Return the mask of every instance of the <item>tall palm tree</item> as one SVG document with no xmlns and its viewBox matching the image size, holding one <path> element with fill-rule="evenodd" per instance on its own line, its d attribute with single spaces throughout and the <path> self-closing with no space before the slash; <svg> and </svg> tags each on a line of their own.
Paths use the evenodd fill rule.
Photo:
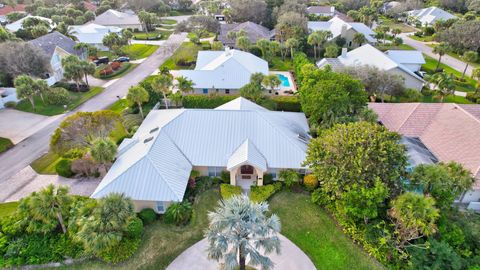
<svg viewBox="0 0 480 270">
<path fill-rule="evenodd" d="M 280 230 L 280 222 L 278 217 L 274 213 L 269 217 L 265 216 L 268 210 L 268 205 L 266 202 L 256 203 L 252 202 L 245 196 L 234 196 L 227 200 L 219 202 L 219 206 L 215 211 L 208 214 L 210 225 L 206 232 L 206 236 L 209 243 L 208 250 L 208 257 L 217 260 L 224 259 L 226 269 L 231 270 L 236 269 L 245 270 L 246 266 L 246 257 L 249 256 L 251 265 L 255 266 L 259 265 L 263 269 L 273 269 L 273 262 L 266 255 L 273 252 L 280 253 L 280 241 L 277 234 Z M 264 250 L 266 254 L 261 254 L 260 247 Z"/>
<path fill-rule="evenodd" d="M 449 75 L 444 72 L 440 72 L 429 76 L 426 76 L 426 80 L 434 85 L 433 89 L 437 91 L 438 92 L 438 96 L 440 96 L 440 102 L 443 102 L 444 98 L 445 97 L 449 95 L 453 94 L 455 85 L 452 75 Z"/>
<path fill-rule="evenodd" d="M 242 50 L 247 52 L 249 49 L 251 45 L 251 43 L 248 37 L 244 36 L 239 36 L 241 37 L 237 37 L 236 42 L 236 47 L 237 47 Z"/>
<path fill-rule="evenodd" d="M 128 93 L 126 98 L 132 103 L 137 104 L 142 118 L 143 120 L 144 116 L 142 107 L 142 103 L 147 102 L 148 102 L 149 98 L 149 94 L 148 93 L 143 87 L 139 86 L 133 86 L 129 88 Z"/>
<path fill-rule="evenodd" d="M 477 52 L 473 51 L 468 51 L 463 54 L 462 58 L 466 63 L 466 65 L 461 78 L 464 79 L 464 77 L 469 65 L 469 63 L 474 62 L 477 60 L 478 56 Z"/>
<path fill-rule="evenodd" d="M 357 44 L 359 45 L 357 46 L 362 46 L 362 44 L 363 44 L 367 41 L 364 35 L 365 34 L 360 33 L 356 33 L 353 38 L 352 41 Z"/>
<path fill-rule="evenodd" d="M 61 186 L 57 188 L 52 184 L 51 184 L 37 193 L 32 194 L 28 202 L 33 219 L 43 222 L 45 225 L 49 224 L 50 226 L 54 228 L 60 225 L 63 233 L 66 234 L 67 230 L 65 224 L 64 215 L 68 214 L 68 208 L 71 202 L 71 198 L 68 194 L 69 190 L 68 186 Z M 49 226 L 45 226 L 46 231 Z"/>
<path fill-rule="evenodd" d="M 286 44 L 285 44 L 290 50 L 290 54 L 292 61 L 294 56 L 294 51 L 298 48 L 299 44 L 299 41 L 297 39 L 293 38 L 290 38 L 286 40 Z"/>
<path fill-rule="evenodd" d="M 273 74 L 271 74 L 266 76 L 265 76 L 262 81 L 262 84 L 268 88 L 270 88 L 269 93 L 274 93 L 276 88 L 281 84 L 281 82 L 277 75 Z"/>
<path fill-rule="evenodd" d="M 436 70 L 438 70 L 441 63 L 442 56 L 446 54 L 448 52 L 449 48 L 448 44 L 443 42 L 437 45 L 433 48 L 433 53 L 438 54 L 439 56 L 438 62 L 436 68 Z"/>
<path fill-rule="evenodd" d="M 263 38 L 258 40 L 257 40 L 256 44 L 259 49 L 261 50 L 262 56 L 263 59 L 267 59 L 267 52 L 269 48 L 270 42 L 269 40 Z"/>
<path fill-rule="evenodd" d="M 166 109 L 168 109 L 168 105 L 167 96 L 170 92 L 173 84 L 173 79 L 171 75 L 169 75 L 161 74 L 157 76 L 152 80 L 151 85 L 155 92 L 156 92 L 163 95 L 163 99 L 165 104 Z"/>
<path fill-rule="evenodd" d="M 102 171 L 102 175 L 107 172 L 109 164 L 114 160 L 117 153 L 117 146 L 113 140 L 107 137 L 105 138 L 98 138 L 93 141 L 91 146 L 90 151 L 92 157 L 97 163 L 101 164 Z"/>
<path fill-rule="evenodd" d="M 93 75 L 95 72 L 96 68 L 95 64 L 85 61 L 81 61 L 80 63 L 81 69 L 85 79 L 85 84 L 86 82 L 87 87 L 89 87 L 88 76 L 89 75 Z"/>
<path fill-rule="evenodd" d="M 185 77 L 181 76 L 176 78 L 177 82 L 177 87 L 181 93 L 183 93 L 187 94 L 191 92 L 193 92 L 194 88 L 193 89 L 194 84 L 193 81 Z"/>
</svg>

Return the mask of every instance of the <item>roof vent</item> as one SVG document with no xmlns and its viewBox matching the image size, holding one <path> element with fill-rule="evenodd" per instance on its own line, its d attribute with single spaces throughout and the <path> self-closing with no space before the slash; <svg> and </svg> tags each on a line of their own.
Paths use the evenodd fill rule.
<svg viewBox="0 0 480 270">
<path fill-rule="evenodd" d="M 150 137 L 149 137 L 143 141 L 145 142 L 143 143 L 147 143 L 151 141 L 151 139 L 152 141 L 154 137 L 152 136 Z"/>
<path fill-rule="evenodd" d="M 159 130 L 159 127 L 154 127 L 156 128 L 151 129 L 149 133 L 151 134 Z"/>
</svg>

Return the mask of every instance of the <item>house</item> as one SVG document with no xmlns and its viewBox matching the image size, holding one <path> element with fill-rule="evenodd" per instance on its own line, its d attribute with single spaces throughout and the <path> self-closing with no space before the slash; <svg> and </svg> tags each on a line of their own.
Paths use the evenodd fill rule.
<svg viewBox="0 0 480 270">
<path fill-rule="evenodd" d="M 397 1 L 391 1 L 383 4 L 382 9 L 381 9 L 383 13 L 388 13 L 386 12 L 394 11 L 396 9 L 401 7 L 402 5 L 402 3 Z"/>
<path fill-rule="evenodd" d="M 478 205 L 480 200 L 480 105 L 470 105 L 447 103 L 370 103 L 369 107 L 377 113 L 379 118 L 379 122 L 392 131 L 399 132 L 401 135 L 419 139 L 434 156 L 436 160 L 444 162 L 454 161 L 463 165 L 466 169 L 470 170 L 476 181 L 472 189 L 458 198 L 458 202 L 470 205 Z"/>
<path fill-rule="evenodd" d="M 354 44 L 353 40 L 355 36 L 355 34 L 360 33 L 364 35 L 368 43 L 372 44 L 376 44 L 377 40 L 375 37 L 376 33 L 371 29 L 363 23 L 353 22 L 349 22 L 342 20 L 340 17 L 336 16 L 328 21 L 308 21 L 308 29 L 313 32 L 314 31 L 328 31 L 332 33 L 332 37 L 328 40 L 334 40 L 340 37 L 344 38 L 348 47 L 356 46 L 359 44 Z"/>
<path fill-rule="evenodd" d="M 427 25 L 431 26 L 432 25 L 437 21 L 445 21 L 450 19 L 454 19 L 458 18 L 454 15 L 437 7 L 428 7 L 430 8 L 426 8 L 418 10 L 412 10 L 407 12 L 408 17 L 412 18 L 419 22 L 423 25 Z"/>
<path fill-rule="evenodd" d="M 93 23 L 86 23 L 88 24 L 70 26 L 71 32 L 73 36 L 75 36 L 78 42 L 89 44 L 103 51 L 107 51 L 110 49 L 103 45 L 103 39 L 107 34 L 111 33 L 115 33 L 120 34 L 123 29 L 115 26 L 106 26 L 100 25 Z"/>
<path fill-rule="evenodd" d="M 109 9 L 100 15 L 96 17 L 92 23 L 105 26 L 113 26 L 118 27 L 124 29 L 129 29 L 134 30 L 143 31 L 143 25 L 136 14 L 117 11 L 112 9 Z"/>
<path fill-rule="evenodd" d="M 220 25 L 220 31 L 218 39 L 224 46 L 235 47 L 235 39 L 228 38 L 228 32 L 235 32 L 244 31 L 251 42 L 254 43 L 260 39 L 274 40 L 275 35 L 275 31 L 267 28 L 258 24 L 251 22 L 243 22 L 245 23 L 223 24 Z"/>
<path fill-rule="evenodd" d="M 97 9 L 97 5 L 91 2 L 87 1 L 83 1 L 83 5 L 85 9 L 90 11 L 95 12 Z"/>
<path fill-rule="evenodd" d="M 6 25 L 5 28 L 9 30 L 9 31 L 13 33 L 18 31 L 18 30 L 23 28 L 23 22 L 28 18 L 34 18 L 48 22 L 48 23 L 50 26 L 50 30 L 54 28 L 55 26 L 55 24 L 51 19 L 39 16 L 35 16 L 29 15 L 25 17 L 12 23 Z"/>
<path fill-rule="evenodd" d="M 133 200 L 136 212 L 148 207 L 162 214 L 170 203 L 182 201 L 187 187 L 189 176 L 193 170 L 198 172 L 203 176 L 219 177 L 223 171 L 230 173 L 230 183 L 248 190 L 251 185 L 263 185 L 263 176 L 270 173 L 276 181 L 279 171 L 286 169 L 293 169 L 305 174 L 306 168 L 302 164 L 305 159 L 309 139 L 307 119 L 303 113 L 271 111 L 240 97 L 214 109 L 175 109 L 151 111 L 132 138 L 124 140 L 119 147 L 116 161 L 92 195 L 92 198 L 100 198 L 114 192 L 123 193 Z"/>
<path fill-rule="evenodd" d="M 307 7 L 306 11 L 308 15 L 313 15 L 325 17 L 332 17 L 336 16 L 343 20 L 347 22 L 353 22 L 352 18 L 336 10 L 334 6 L 309 6 L 311 7 Z"/>
<path fill-rule="evenodd" d="M 86 53 L 80 50 L 75 50 L 74 47 L 76 44 L 76 42 L 62 34 L 56 31 L 53 32 L 33 40 L 29 41 L 29 43 L 36 47 L 40 48 L 47 56 L 50 60 L 51 69 L 54 74 L 47 74 L 48 79 L 47 80 L 48 85 L 52 85 L 57 82 L 63 79 L 63 69 L 61 64 L 61 60 L 69 55 L 77 55 L 80 59 L 85 59 Z"/>
<path fill-rule="evenodd" d="M 268 62 L 250 53 L 226 47 L 225 51 L 198 51 L 196 66 L 194 70 L 182 70 L 174 71 L 174 77 L 182 76 L 193 81 L 194 85 L 194 93 L 199 94 L 206 94 L 215 92 L 225 94 L 234 94 L 242 87 L 250 82 L 251 75 L 255 73 L 261 73 L 265 75 L 269 74 Z"/>
<path fill-rule="evenodd" d="M 14 6 L 7 5 L 3 4 L 0 4 L 0 24 L 4 24 L 8 22 L 7 17 L 8 14 L 13 13 L 25 13 L 25 5 L 23 4 L 17 4 Z"/>
<path fill-rule="evenodd" d="M 403 65 L 409 69 L 414 72 L 416 72 L 420 71 L 422 64 L 423 66 L 426 62 L 424 58 L 422 53 L 420 51 L 412 50 L 389 50 L 385 52 L 392 60 L 398 63 Z"/>
<path fill-rule="evenodd" d="M 8 88 L 0 87 L 0 109 L 1 109 L 5 108 L 7 103 L 10 102 L 15 102 L 15 103 L 19 102 L 19 99 L 17 97 L 16 89 L 14 88 Z"/>
<path fill-rule="evenodd" d="M 402 76 L 405 80 L 405 87 L 421 90 L 426 82 L 417 74 L 408 67 L 402 64 L 397 62 L 384 53 L 369 44 L 366 44 L 349 52 L 348 53 L 346 48 L 342 48 L 342 54 L 336 58 L 324 58 L 317 62 L 317 66 L 320 68 L 330 65 L 335 70 L 339 70 L 347 66 L 351 67 L 354 66 L 370 65 L 389 72 Z"/>
</svg>

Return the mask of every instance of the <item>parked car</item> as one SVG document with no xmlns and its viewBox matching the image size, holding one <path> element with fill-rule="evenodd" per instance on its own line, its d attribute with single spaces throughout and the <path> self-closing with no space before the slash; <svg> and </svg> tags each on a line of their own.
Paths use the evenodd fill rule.
<svg viewBox="0 0 480 270">
<path fill-rule="evenodd" d="M 129 62 L 130 60 L 130 58 L 128 57 L 123 56 L 121 57 L 116 58 L 118 59 L 113 60 L 113 62 Z"/>
<path fill-rule="evenodd" d="M 107 57 L 102 57 L 98 58 L 99 59 L 93 61 L 93 63 L 97 65 L 97 66 L 101 64 L 108 64 L 109 62 L 109 58 Z"/>
</svg>

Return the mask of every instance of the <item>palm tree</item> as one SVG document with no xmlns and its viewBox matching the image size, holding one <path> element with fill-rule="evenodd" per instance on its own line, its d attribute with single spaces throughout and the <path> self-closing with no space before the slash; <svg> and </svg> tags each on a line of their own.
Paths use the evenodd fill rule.
<svg viewBox="0 0 480 270">
<path fill-rule="evenodd" d="M 353 38 L 352 41 L 360 46 L 367 41 L 364 35 L 365 34 L 360 33 L 356 33 Z"/>
<path fill-rule="evenodd" d="M 122 38 L 125 38 L 126 39 L 128 44 L 130 45 L 131 44 L 131 40 L 134 36 L 134 35 L 131 30 L 126 29 L 122 29 L 121 34 L 122 34 Z"/>
<path fill-rule="evenodd" d="M 262 84 L 266 86 L 268 88 L 270 88 L 269 93 L 274 93 L 276 88 L 281 84 L 281 82 L 277 75 L 273 74 L 272 74 L 265 76 L 262 81 Z"/>
<path fill-rule="evenodd" d="M 121 241 L 127 225 L 130 218 L 135 216 L 133 202 L 123 194 L 111 193 L 98 201 L 97 205 L 90 216 L 80 219 L 79 224 L 79 230 L 75 237 L 78 241 L 82 242 L 86 251 L 98 254 L 107 249 L 118 244 Z"/>
<path fill-rule="evenodd" d="M 267 59 L 267 50 L 268 50 L 270 45 L 270 41 L 266 39 L 262 38 L 262 39 L 257 40 L 256 44 L 259 49 L 261 50 L 262 56 L 263 59 Z"/>
<path fill-rule="evenodd" d="M 185 77 L 181 76 L 176 78 L 177 82 L 177 86 L 178 90 L 182 93 L 189 94 L 187 93 L 193 92 L 194 88 L 193 89 L 194 84 L 193 81 Z"/>
<path fill-rule="evenodd" d="M 477 60 L 478 56 L 477 52 L 473 51 L 468 51 L 463 54 L 462 58 L 466 63 L 466 65 L 461 78 L 464 79 L 465 74 L 469 65 L 469 63 L 474 62 Z"/>
<path fill-rule="evenodd" d="M 443 42 L 438 45 L 436 45 L 433 49 L 433 53 L 438 54 L 439 56 L 438 62 L 436 68 L 436 70 L 438 70 L 441 62 L 442 56 L 446 54 L 448 52 L 449 48 L 448 44 Z"/>
<path fill-rule="evenodd" d="M 183 97 L 183 96 L 181 92 L 179 91 L 177 91 L 177 92 L 169 94 L 169 96 L 170 100 L 174 103 L 177 108 L 182 101 Z"/>
<path fill-rule="evenodd" d="M 273 56 L 276 56 L 277 54 L 280 50 L 280 43 L 277 41 L 271 41 L 269 44 L 269 49 L 268 49 Z"/>
<path fill-rule="evenodd" d="M 103 169 L 106 174 L 107 169 L 107 165 L 111 163 L 114 160 L 117 153 L 117 146 L 114 141 L 113 142 L 110 138 L 106 137 L 107 138 L 98 138 L 93 141 L 90 150 L 91 155 L 94 160 L 98 163 L 102 164 Z"/>
<path fill-rule="evenodd" d="M 153 79 L 151 85 L 155 92 L 156 92 L 163 95 L 163 99 L 165 104 L 166 109 L 168 109 L 168 105 L 167 96 L 170 92 L 173 84 L 173 79 L 171 75 L 160 74 Z"/>
<path fill-rule="evenodd" d="M 402 33 L 402 30 L 399 28 L 395 28 L 391 31 L 392 33 L 394 38 L 401 33 Z"/>
<path fill-rule="evenodd" d="M 37 193 L 33 193 L 28 202 L 30 210 L 31 210 L 32 218 L 36 220 L 41 221 L 45 224 L 49 224 L 54 228 L 60 225 L 63 233 L 66 234 L 67 232 L 64 219 L 63 217 L 68 213 L 68 207 L 71 203 L 71 199 L 68 194 L 69 190 L 68 186 L 61 186 L 57 188 L 52 184 L 48 185 L 48 186 Z M 45 226 L 46 231 L 49 226 Z M 55 219 L 58 222 L 54 222 Z"/>
<path fill-rule="evenodd" d="M 322 31 L 314 31 L 308 36 L 307 43 L 312 46 L 313 46 L 314 52 L 314 57 L 316 60 L 317 56 L 317 50 L 318 50 L 321 43 L 323 43 L 323 38 L 321 32 Z"/>
<path fill-rule="evenodd" d="M 439 72 L 441 73 L 436 73 L 430 76 L 426 76 L 426 80 L 434 85 L 433 90 L 435 90 L 438 92 L 438 96 L 440 96 L 440 102 L 443 102 L 444 98 L 445 97 L 451 94 L 453 94 L 455 85 L 452 75 L 449 75 L 444 72 Z"/>
<path fill-rule="evenodd" d="M 278 217 L 274 213 L 269 217 L 265 216 L 268 210 L 268 204 L 265 202 L 257 203 L 251 202 L 246 196 L 234 196 L 227 200 L 219 202 L 219 206 L 215 211 L 208 214 L 210 225 L 206 232 L 206 236 L 209 243 L 208 252 L 208 257 L 217 260 L 224 259 L 226 270 L 232 270 L 238 267 L 241 270 L 246 270 L 246 257 L 250 255 L 250 263 L 254 266 L 260 265 L 262 269 L 273 269 L 273 262 L 266 255 L 275 251 L 278 255 L 280 252 L 280 241 L 277 234 L 280 230 L 280 222 Z M 265 251 L 265 255 L 261 254 L 260 247 Z"/>
<path fill-rule="evenodd" d="M 244 51 L 248 51 L 251 45 L 251 43 L 248 37 L 244 36 L 241 36 L 236 39 L 236 47 Z"/>
<path fill-rule="evenodd" d="M 85 80 L 87 87 L 89 87 L 88 76 L 89 75 L 93 75 L 95 72 L 96 68 L 95 64 L 87 62 L 88 61 L 81 61 L 80 65 L 81 67 L 82 72 L 84 75 Z"/>
<path fill-rule="evenodd" d="M 286 40 L 286 44 L 284 44 L 288 47 L 286 48 L 290 48 L 290 53 L 292 61 L 293 60 L 295 48 L 296 50 L 299 45 L 299 41 L 297 39 L 293 38 L 290 38 Z"/>
<path fill-rule="evenodd" d="M 147 102 L 148 102 L 149 98 L 149 94 L 148 93 L 143 87 L 139 86 L 133 86 L 129 88 L 128 93 L 126 98 L 132 103 L 137 104 L 142 118 L 143 120 L 144 116 L 142 107 L 142 103 Z"/>
</svg>

